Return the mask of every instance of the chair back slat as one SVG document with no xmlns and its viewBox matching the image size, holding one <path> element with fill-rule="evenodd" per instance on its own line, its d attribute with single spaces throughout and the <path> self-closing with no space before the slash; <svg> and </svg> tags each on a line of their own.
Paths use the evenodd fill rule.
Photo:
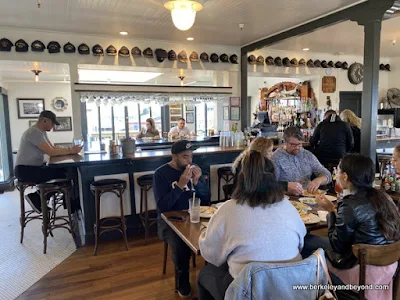
<svg viewBox="0 0 400 300">
<path fill-rule="evenodd" d="M 353 254 L 359 259 L 359 253 L 360 249 L 366 249 L 365 258 L 365 262 L 367 265 L 382 266 L 386 266 L 392 264 L 400 259 L 400 241 L 391 244 L 383 245 L 377 245 L 357 244 L 353 245 L 352 248 Z"/>
<path fill-rule="evenodd" d="M 392 264 L 398 261 L 398 266 L 393 278 L 393 300 L 400 300 L 400 241 L 396 242 L 391 244 L 383 245 L 378 245 L 356 244 L 352 246 L 352 250 L 354 255 L 359 259 L 360 268 L 359 277 L 359 285 L 366 285 L 366 265 L 383 266 L 387 266 Z M 361 300 L 365 300 L 365 291 L 360 289 L 359 298 Z"/>
</svg>

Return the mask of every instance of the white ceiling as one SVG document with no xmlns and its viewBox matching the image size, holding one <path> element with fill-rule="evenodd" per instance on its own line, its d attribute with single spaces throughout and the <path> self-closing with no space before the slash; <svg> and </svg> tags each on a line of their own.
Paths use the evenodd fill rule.
<svg viewBox="0 0 400 300">
<path fill-rule="evenodd" d="M 302 51 L 303 48 L 309 48 L 311 52 L 335 54 L 340 53 L 346 55 L 363 55 L 364 49 L 364 31 L 362 26 L 360 26 L 355 22 L 347 21 L 301 36 L 285 40 L 269 47 L 270 49 L 297 51 Z M 400 56 L 400 17 L 397 15 L 396 17 L 383 21 L 382 25 L 381 42 L 381 57 L 396 57 Z M 397 39 L 397 43 L 393 46 L 392 41 Z"/>
<path fill-rule="evenodd" d="M 68 64 L 56 63 L 35 62 L 17 61 L 8 61 L 0 60 L 0 78 L 3 82 L 24 81 L 34 81 L 34 75 L 30 70 L 41 70 L 42 72 L 39 76 L 40 80 L 45 81 L 69 81 L 69 68 Z"/>
<path fill-rule="evenodd" d="M 137 38 L 156 39 L 174 41 L 183 41 L 189 36 L 194 36 L 196 43 L 227 45 L 243 45 L 284 30 L 307 21 L 360 2 L 365 2 L 358 0 L 277 0 L 273 1 L 261 0 L 207 0 L 202 11 L 197 14 L 195 25 L 187 33 L 175 29 L 171 20 L 170 12 L 164 8 L 162 0 L 40 0 L 41 8 L 37 8 L 37 0 L 0 0 L 0 26 L 75 33 L 116 36 L 121 31 L 129 31 L 129 38 Z M 240 31 L 238 23 L 245 24 L 244 30 Z"/>
<path fill-rule="evenodd" d="M 224 76 L 225 71 L 197 70 L 191 70 L 160 68 L 116 66 L 96 65 L 80 64 L 79 69 L 89 70 L 112 71 L 125 71 L 127 78 L 131 72 L 145 72 L 160 73 L 161 75 L 153 79 L 142 82 L 140 79 L 136 84 L 150 84 L 173 85 L 179 85 L 181 81 L 177 76 L 184 76 L 184 85 L 211 86 L 217 81 L 217 76 Z M 20 61 L 6 61 L 0 60 L 0 80 L 3 82 L 34 82 L 34 75 L 30 70 L 41 70 L 39 77 L 41 82 L 64 82 L 69 83 L 69 67 L 67 64 L 55 63 L 32 62 Z M 135 83 L 134 78 L 123 80 L 119 83 Z M 103 79 L 95 82 L 109 82 L 106 75 Z"/>
</svg>

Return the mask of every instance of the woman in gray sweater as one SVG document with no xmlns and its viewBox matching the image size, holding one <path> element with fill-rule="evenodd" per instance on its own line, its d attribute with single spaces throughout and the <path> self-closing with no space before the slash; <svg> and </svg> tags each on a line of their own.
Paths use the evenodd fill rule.
<svg viewBox="0 0 400 300">
<path fill-rule="evenodd" d="M 200 272 L 198 279 L 198 285 L 199 299 L 223 299 L 226 289 L 232 281 L 249 262 L 297 261 L 302 259 L 300 253 L 303 247 L 303 240 L 306 233 L 306 228 L 294 206 L 285 198 L 281 188 L 275 177 L 273 164 L 269 159 L 265 159 L 261 153 L 256 151 L 250 151 L 242 158 L 242 169 L 239 174 L 236 188 L 231 199 L 223 204 L 209 222 L 207 230 L 202 233 L 199 240 L 200 250 L 204 259 L 209 263 Z"/>
</svg>

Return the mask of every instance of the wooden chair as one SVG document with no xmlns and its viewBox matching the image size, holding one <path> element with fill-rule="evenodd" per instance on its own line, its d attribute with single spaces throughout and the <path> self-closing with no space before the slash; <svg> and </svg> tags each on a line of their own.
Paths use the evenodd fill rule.
<svg viewBox="0 0 400 300">
<path fill-rule="evenodd" d="M 352 246 L 352 250 L 354 255 L 358 258 L 360 266 L 359 281 L 359 285 L 366 285 L 366 265 L 383 266 L 387 266 L 392 264 L 398 261 L 398 266 L 393 278 L 393 300 L 400 300 L 400 240 L 398 242 L 386 245 L 376 245 L 356 244 Z M 359 300 L 365 300 L 365 291 L 360 289 L 359 296 Z"/>
</svg>

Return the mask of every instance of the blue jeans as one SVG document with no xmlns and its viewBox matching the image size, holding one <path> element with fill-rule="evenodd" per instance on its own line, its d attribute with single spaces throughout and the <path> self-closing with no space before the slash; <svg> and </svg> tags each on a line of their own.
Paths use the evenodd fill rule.
<svg viewBox="0 0 400 300">
<path fill-rule="evenodd" d="M 302 251 L 301 254 L 303 258 L 304 259 L 310 256 L 314 251 L 318 249 L 318 248 L 327 249 L 331 247 L 330 242 L 328 237 L 323 237 L 307 233 L 307 234 L 304 239 L 304 246 Z M 337 276 L 333 273 L 329 272 L 332 282 L 333 285 L 344 285 L 343 281 Z"/>
</svg>

